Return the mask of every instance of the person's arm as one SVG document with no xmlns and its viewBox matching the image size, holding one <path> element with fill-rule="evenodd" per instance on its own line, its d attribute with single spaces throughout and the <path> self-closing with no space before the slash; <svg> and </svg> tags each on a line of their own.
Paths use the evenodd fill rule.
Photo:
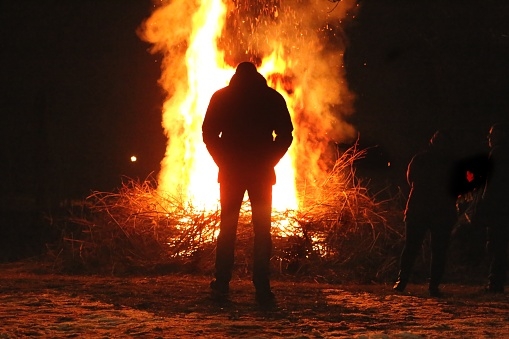
<svg viewBox="0 0 509 339">
<path fill-rule="evenodd" d="M 214 94 L 211 99 L 205 115 L 205 117 L 202 126 L 202 137 L 208 151 L 217 165 L 219 166 L 221 162 L 222 155 L 221 144 L 221 140 L 220 136 L 222 131 L 220 114 L 221 110 L 218 102 L 218 98 L 216 94 Z"/>
<path fill-rule="evenodd" d="M 412 170 L 414 159 L 415 161 L 415 156 L 414 156 L 409 163 L 407 167 L 406 175 L 406 179 L 409 186 L 411 187 L 413 183 L 413 174 Z"/>
<path fill-rule="evenodd" d="M 277 103 L 278 107 L 277 109 L 278 117 L 274 131 L 275 136 L 274 143 L 274 160 L 276 165 L 285 154 L 290 146 L 293 140 L 293 126 L 290 114 L 287 107 L 286 103 L 283 97 L 280 97 Z"/>
</svg>

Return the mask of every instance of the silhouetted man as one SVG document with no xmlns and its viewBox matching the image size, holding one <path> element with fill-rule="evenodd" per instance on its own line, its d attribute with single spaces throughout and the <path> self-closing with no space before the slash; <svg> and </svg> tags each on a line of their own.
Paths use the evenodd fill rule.
<svg viewBox="0 0 509 339">
<path fill-rule="evenodd" d="M 490 150 L 489 157 L 492 167 L 478 211 L 480 214 L 480 221 L 487 226 L 487 242 L 486 247 L 490 262 L 487 291 L 495 293 L 503 293 L 506 280 L 508 265 L 509 220 L 509 202 L 508 198 L 509 188 L 509 141 L 507 129 L 507 125 L 502 123 L 497 123 L 490 128 L 488 139 Z"/>
<path fill-rule="evenodd" d="M 430 141 L 428 149 L 415 155 L 410 161 L 407 171 L 407 180 L 410 186 L 410 191 L 405 212 L 406 235 L 404 248 L 401 255 L 399 278 L 393 288 L 397 291 L 404 291 L 406 286 L 413 266 L 428 229 L 431 235 L 431 255 L 429 292 L 431 296 L 440 296 L 439 286 L 444 273 L 446 261 L 446 254 L 452 228 L 457 220 L 456 203 L 457 198 L 452 187 L 454 182 L 453 177 L 454 161 L 451 143 L 443 132 L 436 131 Z"/>
<path fill-rule="evenodd" d="M 272 251 L 271 229 L 272 187 L 276 181 L 274 168 L 287 151 L 293 140 L 292 134 L 293 128 L 290 115 L 285 101 L 281 94 L 268 86 L 266 80 L 257 70 L 255 65 L 249 62 L 242 62 L 238 66 L 228 86 L 214 93 L 209 104 L 202 127 L 204 143 L 219 169 L 218 181 L 220 185 L 221 221 L 217 244 L 215 268 L 215 278 L 210 285 L 213 291 L 226 295 L 229 291 L 229 283 L 231 279 L 234 260 L 234 248 L 239 214 L 244 195 L 247 190 L 251 205 L 254 230 L 254 248 L 253 281 L 256 291 L 256 300 L 261 303 L 269 302 L 274 299 L 269 280 L 271 251 Z"/>
</svg>

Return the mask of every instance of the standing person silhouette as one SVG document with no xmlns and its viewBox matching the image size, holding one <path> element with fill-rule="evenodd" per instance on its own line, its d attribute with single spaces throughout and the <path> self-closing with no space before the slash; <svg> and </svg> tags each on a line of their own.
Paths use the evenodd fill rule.
<svg viewBox="0 0 509 339">
<path fill-rule="evenodd" d="M 270 286 L 270 261 L 272 249 L 271 229 L 272 187 L 276 181 L 274 168 L 287 151 L 293 140 L 293 126 L 286 103 L 282 95 L 268 86 L 266 80 L 257 70 L 256 66 L 249 62 L 243 62 L 238 65 L 229 85 L 215 92 L 211 98 L 202 126 L 203 140 L 209 152 L 219 168 L 218 180 L 220 187 L 221 221 L 217 243 L 215 267 L 215 279 L 209 284 L 213 291 L 224 296 L 228 295 L 234 260 L 234 251 L 239 214 L 245 191 L 248 193 L 252 211 L 252 221 L 254 230 L 253 273 L 252 279 L 256 292 L 256 301 L 262 304 L 272 302 L 275 298 Z"/>
<path fill-rule="evenodd" d="M 445 270 L 446 254 L 452 229 L 457 219 L 456 204 L 456 196 L 453 189 L 454 159 L 451 141 L 444 132 L 436 131 L 432 137 L 426 150 L 415 155 L 410 161 L 407 171 L 407 180 L 410 186 L 410 191 L 405 210 L 405 218 L 406 232 L 405 245 L 401 255 L 399 275 L 393 289 L 401 292 L 405 289 L 413 266 L 428 229 L 431 236 L 431 256 L 429 290 L 430 296 L 440 296 L 439 284 L 440 284 Z"/>
<path fill-rule="evenodd" d="M 486 248 L 490 263 L 488 281 L 486 288 L 486 292 L 499 293 L 503 293 L 505 284 L 507 279 L 508 259 L 509 229 L 509 205 L 507 194 L 509 191 L 509 140 L 506 123 L 499 122 L 491 126 L 488 136 L 488 142 L 490 149 L 489 158 L 492 171 L 489 175 L 480 205 L 477 211 L 480 215 L 480 221 L 486 225 L 487 229 L 487 239 Z"/>
</svg>

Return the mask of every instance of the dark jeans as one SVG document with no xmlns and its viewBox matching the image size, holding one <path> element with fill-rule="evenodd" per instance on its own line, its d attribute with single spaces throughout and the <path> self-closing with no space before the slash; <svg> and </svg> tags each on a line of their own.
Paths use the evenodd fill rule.
<svg viewBox="0 0 509 339">
<path fill-rule="evenodd" d="M 496 225 L 488 228 L 488 232 L 487 251 L 490 262 L 489 273 L 489 284 L 494 287 L 504 287 L 506 280 L 508 265 L 508 256 L 509 228 L 504 224 L 496 223 Z"/>
<path fill-rule="evenodd" d="M 230 283 L 234 261 L 234 251 L 239 214 L 245 192 L 248 192 L 252 213 L 252 219 L 254 230 L 254 243 L 253 282 L 257 290 L 270 288 L 269 280 L 270 266 L 270 260 L 272 252 L 271 225 L 272 195 L 272 185 L 270 182 L 264 183 L 245 184 L 232 182 L 220 183 L 221 218 L 220 231 L 217 241 L 216 260 L 215 266 L 216 270 L 216 280 L 221 283 Z"/>
<path fill-rule="evenodd" d="M 451 231 L 454 220 L 435 221 L 425 220 L 417 217 L 407 218 L 406 225 L 406 239 L 405 246 L 401 255 L 400 270 L 400 274 L 399 278 L 406 283 L 411 273 L 413 265 L 420 250 L 428 229 L 431 235 L 431 253 L 430 276 L 429 288 L 438 288 L 445 271 L 446 261 L 446 256 L 450 238 Z"/>
</svg>

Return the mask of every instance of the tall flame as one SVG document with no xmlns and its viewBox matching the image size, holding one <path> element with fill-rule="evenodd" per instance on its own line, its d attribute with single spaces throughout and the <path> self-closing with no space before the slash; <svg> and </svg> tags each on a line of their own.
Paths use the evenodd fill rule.
<svg viewBox="0 0 509 339">
<path fill-rule="evenodd" d="M 161 84 L 168 96 L 164 104 L 162 124 L 168 140 L 165 156 L 162 161 L 158 181 L 158 191 L 207 209 L 217 207 L 219 195 L 217 180 L 217 168 L 202 142 L 201 127 L 208 103 L 213 92 L 227 85 L 238 62 L 249 60 L 258 62 L 260 72 L 268 79 L 268 83 L 285 97 L 294 123 L 294 142 L 287 154 L 276 167 L 277 182 L 273 190 L 273 207 L 280 210 L 300 208 L 305 191 L 300 187 L 317 185 L 327 173 L 328 144 L 332 141 L 345 141 L 355 136 L 354 128 L 342 119 L 351 112 L 352 96 L 347 87 L 342 71 L 342 59 L 345 46 L 340 33 L 340 23 L 356 5 L 354 0 L 341 1 L 335 4 L 313 0 L 286 5 L 274 0 L 246 0 L 233 2 L 229 0 L 206 0 L 196 1 L 174 0 L 160 2 L 150 17 L 143 24 L 140 30 L 142 38 L 153 44 L 152 53 L 163 53 Z"/>
</svg>

